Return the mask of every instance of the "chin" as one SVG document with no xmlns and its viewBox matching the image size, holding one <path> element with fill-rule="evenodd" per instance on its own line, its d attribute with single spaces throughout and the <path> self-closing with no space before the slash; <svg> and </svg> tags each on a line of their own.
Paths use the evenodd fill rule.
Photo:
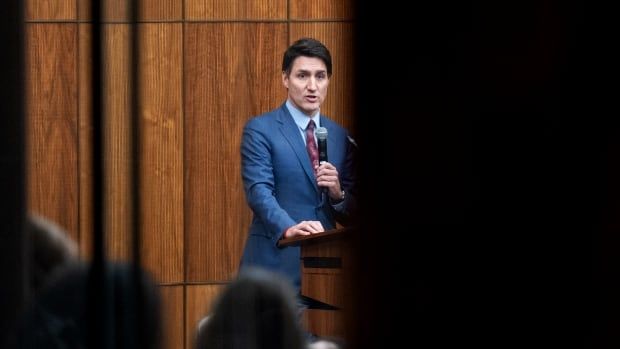
<svg viewBox="0 0 620 349">
<path fill-rule="evenodd" d="M 316 104 L 311 105 L 305 105 L 302 110 L 307 114 L 313 115 L 311 114 L 313 114 L 319 109 L 319 105 L 318 104 Z"/>
</svg>

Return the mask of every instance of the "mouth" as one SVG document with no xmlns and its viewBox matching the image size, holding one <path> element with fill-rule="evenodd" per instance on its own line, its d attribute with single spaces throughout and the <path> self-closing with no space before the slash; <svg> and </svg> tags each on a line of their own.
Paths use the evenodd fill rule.
<svg viewBox="0 0 620 349">
<path fill-rule="evenodd" d="M 316 96 L 306 96 L 305 99 L 310 102 L 314 102 L 317 101 L 318 97 Z"/>
</svg>

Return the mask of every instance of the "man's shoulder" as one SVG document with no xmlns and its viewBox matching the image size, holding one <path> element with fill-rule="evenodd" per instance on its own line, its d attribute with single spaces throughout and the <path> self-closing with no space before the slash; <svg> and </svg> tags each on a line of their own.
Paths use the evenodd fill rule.
<svg viewBox="0 0 620 349">
<path fill-rule="evenodd" d="M 274 109 L 264 113 L 251 117 L 247 122 L 247 124 L 258 124 L 271 123 L 281 119 L 284 113 L 286 113 L 281 105 L 280 107 Z"/>
<path fill-rule="evenodd" d="M 335 132 L 345 137 L 348 133 L 347 129 L 335 121 L 326 116 L 322 114 L 321 117 L 321 125 L 327 128 L 330 132 L 334 133 Z"/>
</svg>

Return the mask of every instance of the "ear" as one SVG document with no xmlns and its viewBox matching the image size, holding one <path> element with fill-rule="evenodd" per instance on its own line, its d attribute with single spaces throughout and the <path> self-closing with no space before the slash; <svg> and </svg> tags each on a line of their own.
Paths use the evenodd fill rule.
<svg viewBox="0 0 620 349">
<path fill-rule="evenodd" d="M 288 89 L 289 78 L 288 74 L 284 71 L 282 73 L 282 82 L 284 86 Z"/>
</svg>

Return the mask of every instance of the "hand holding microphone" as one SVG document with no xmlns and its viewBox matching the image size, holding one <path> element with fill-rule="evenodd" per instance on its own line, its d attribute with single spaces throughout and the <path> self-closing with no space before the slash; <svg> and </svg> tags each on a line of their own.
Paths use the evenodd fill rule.
<svg viewBox="0 0 620 349">
<path fill-rule="evenodd" d="M 329 196 L 332 200 L 339 201 L 343 196 L 339 181 L 338 171 L 333 165 L 328 162 L 327 149 L 327 140 L 328 132 L 325 127 L 319 127 L 316 131 L 317 143 L 319 158 L 319 166 L 317 170 L 317 185 L 322 188 L 323 193 L 329 194 Z"/>
</svg>

